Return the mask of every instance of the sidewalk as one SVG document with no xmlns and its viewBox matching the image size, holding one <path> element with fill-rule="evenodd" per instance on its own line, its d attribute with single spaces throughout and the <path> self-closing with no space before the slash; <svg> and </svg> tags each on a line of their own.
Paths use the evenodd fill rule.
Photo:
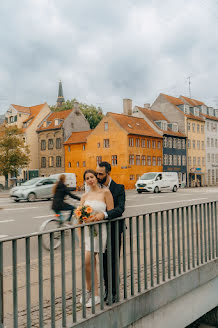
<svg viewBox="0 0 218 328">
<path fill-rule="evenodd" d="M 0 198 L 6 198 L 10 197 L 10 190 L 4 190 L 0 191 Z"/>
</svg>

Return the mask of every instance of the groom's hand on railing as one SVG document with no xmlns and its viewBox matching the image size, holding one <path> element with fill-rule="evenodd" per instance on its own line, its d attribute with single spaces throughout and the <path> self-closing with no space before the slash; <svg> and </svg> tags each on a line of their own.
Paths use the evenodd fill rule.
<svg viewBox="0 0 218 328">
<path fill-rule="evenodd" d="M 94 213 L 96 214 L 92 217 L 87 218 L 86 222 L 88 223 L 92 222 L 101 221 L 103 220 L 105 216 L 104 213 L 100 212 L 96 213 Z"/>
</svg>

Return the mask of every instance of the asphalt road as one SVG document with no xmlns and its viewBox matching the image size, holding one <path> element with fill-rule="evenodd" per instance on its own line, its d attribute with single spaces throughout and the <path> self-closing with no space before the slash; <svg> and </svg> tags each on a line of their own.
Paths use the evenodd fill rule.
<svg viewBox="0 0 218 328">
<path fill-rule="evenodd" d="M 11 198 L 0 198 L 0 239 L 38 232 L 42 222 L 50 218 L 54 215 L 51 209 L 51 202 L 46 200 L 33 202 L 32 203 L 26 202 L 15 203 Z M 139 194 L 133 190 L 126 192 L 126 208 L 124 216 L 133 216 L 146 213 L 151 211 L 167 209 L 209 201 L 218 200 L 218 187 L 205 188 L 185 189 L 179 189 L 176 193 L 168 192 L 162 192 L 158 194 L 145 193 Z M 78 202 L 68 199 L 67 201 L 78 206 Z M 76 194 L 81 195 L 81 192 Z"/>
</svg>

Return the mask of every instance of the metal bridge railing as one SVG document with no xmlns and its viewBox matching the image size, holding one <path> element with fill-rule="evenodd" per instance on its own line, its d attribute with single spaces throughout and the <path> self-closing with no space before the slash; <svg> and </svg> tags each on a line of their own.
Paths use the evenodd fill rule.
<svg viewBox="0 0 218 328">
<path fill-rule="evenodd" d="M 60 249 L 54 250 L 53 246 L 58 230 L 10 238 L 0 241 L 0 327 L 30 327 L 34 326 L 41 327 L 48 326 L 53 327 L 61 325 L 65 327 L 85 319 L 107 307 L 104 301 L 103 257 L 102 248 L 102 225 L 106 223 L 107 227 L 108 277 L 109 304 L 112 304 L 112 268 L 111 253 L 113 245 L 111 243 L 111 230 L 115 231 L 116 302 L 124 300 L 139 293 L 143 293 L 153 287 L 217 258 L 218 254 L 217 202 L 209 202 L 199 204 L 148 213 L 132 217 L 119 218 L 115 220 L 89 224 L 90 230 L 91 254 L 91 293 L 92 305 L 91 309 L 86 309 L 85 294 L 86 290 L 85 269 L 85 225 L 60 229 L 61 237 Z M 94 298 L 95 280 L 94 264 L 97 259 L 100 305 L 95 306 Z M 94 228 L 97 223 L 99 227 L 99 256 L 95 260 L 94 251 Z M 43 239 L 48 235 L 50 239 L 50 252 L 43 249 Z M 119 256 L 119 230 L 123 227 L 121 251 Z M 80 242 L 78 246 L 76 234 L 80 234 Z M 82 297 L 82 306 L 78 301 Z"/>
</svg>

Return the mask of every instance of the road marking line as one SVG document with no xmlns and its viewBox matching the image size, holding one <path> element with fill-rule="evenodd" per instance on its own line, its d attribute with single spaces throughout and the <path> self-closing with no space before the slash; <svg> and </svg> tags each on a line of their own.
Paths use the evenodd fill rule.
<svg viewBox="0 0 218 328">
<path fill-rule="evenodd" d="M 35 209 L 39 207 L 26 207 L 24 208 L 10 208 L 12 209 L 3 208 L 3 210 L 10 211 L 16 210 L 14 211 L 19 210 L 26 210 L 27 208 L 27 210 L 31 209 Z"/>
<path fill-rule="evenodd" d="M 172 201 L 169 202 L 154 203 L 150 204 L 142 204 L 136 205 L 126 206 L 125 208 L 141 207 L 146 206 L 159 205 L 168 204 L 172 204 L 172 202 Z M 173 201 L 175 203 L 183 202 L 188 201 L 202 200 L 209 199 L 207 198 L 197 198 L 199 199 L 184 200 L 177 201 Z"/>
<path fill-rule="evenodd" d="M 6 220 L 0 221 L 0 223 L 14 222 L 16 220 L 10 219 L 12 220 Z"/>
<path fill-rule="evenodd" d="M 0 238 L 4 238 L 9 236 L 8 235 L 0 235 Z"/>
</svg>

